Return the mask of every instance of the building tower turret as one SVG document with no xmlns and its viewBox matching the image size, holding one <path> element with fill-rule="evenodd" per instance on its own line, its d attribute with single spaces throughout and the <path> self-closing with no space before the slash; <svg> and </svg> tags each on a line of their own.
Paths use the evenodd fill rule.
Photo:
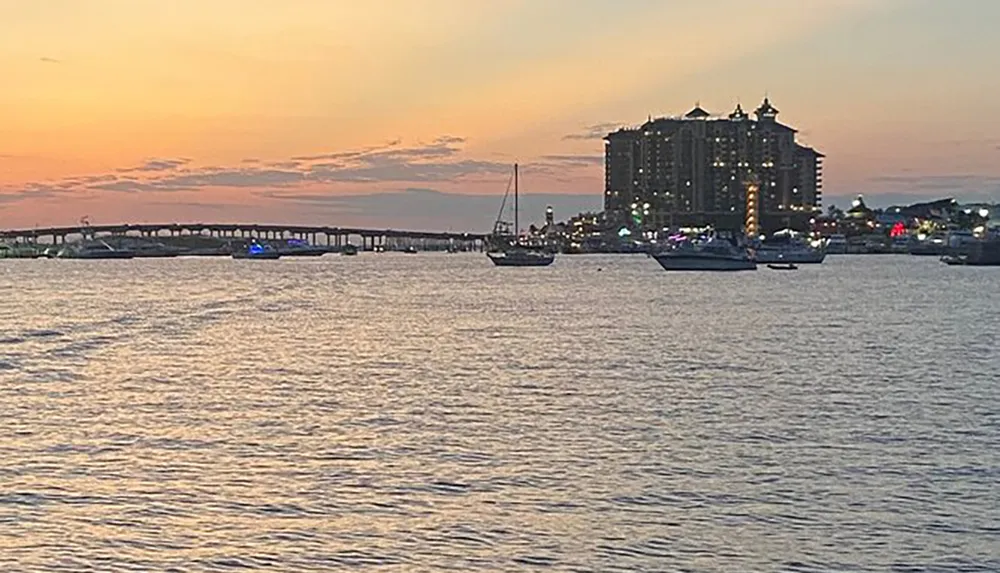
<svg viewBox="0 0 1000 573">
<path fill-rule="evenodd" d="M 762 104 L 754 112 L 759 122 L 775 122 L 779 111 L 770 104 L 769 98 L 765 96 Z"/>
</svg>

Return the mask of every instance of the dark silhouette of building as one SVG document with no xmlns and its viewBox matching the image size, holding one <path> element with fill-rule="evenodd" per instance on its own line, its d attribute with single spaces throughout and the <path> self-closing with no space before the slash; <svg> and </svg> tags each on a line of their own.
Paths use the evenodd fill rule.
<svg viewBox="0 0 1000 573">
<path fill-rule="evenodd" d="M 609 217 L 624 223 L 630 222 L 647 229 L 706 224 L 735 229 L 740 228 L 745 218 L 746 183 L 752 180 L 759 186 L 760 220 L 764 230 L 787 226 L 807 228 L 809 219 L 820 212 L 822 181 L 822 153 L 795 142 L 796 130 L 777 121 L 778 111 L 766 97 L 751 117 L 738 105 L 727 117 L 713 117 L 698 105 L 683 117 L 651 118 L 638 128 L 622 128 L 605 136 L 606 187 L 604 205 Z"/>
</svg>

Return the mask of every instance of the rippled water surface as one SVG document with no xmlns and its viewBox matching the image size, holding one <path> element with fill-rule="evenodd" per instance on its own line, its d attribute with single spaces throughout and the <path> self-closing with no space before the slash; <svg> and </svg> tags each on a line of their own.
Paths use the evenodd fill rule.
<svg viewBox="0 0 1000 573">
<path fill-rule="evenodd" d="M 793 273 L 668 274 L 646 257 L 563 257 L 546 269 L 495 269 L 483 255 L 420 254 L 265 261 L 206 259 L 107 261 L 0 261 L 0 571 L 326 571 L 351 569 L 389 571 L 1000 571 L 1000 269 L 948 267 L 924 257 L 838 257 Z"/>
</svg>

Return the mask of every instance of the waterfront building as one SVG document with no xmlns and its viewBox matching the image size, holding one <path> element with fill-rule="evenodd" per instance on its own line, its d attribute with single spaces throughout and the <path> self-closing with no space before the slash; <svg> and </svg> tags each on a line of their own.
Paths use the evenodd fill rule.
<svg viewBox="0 0 1000 573">
<path fill-rule="evenodd" d="M 762 230 L 790 227 L 807 228 L 810 219 L 820 214 L 822 195 L 822 153 L 796 142 L 796 129 L 778 122 L 778 111 L 766 97 L 751 117 L 739 104 L 728 116 L 715 117 L 698 105 L 682 117 L 650 118 L 640 127 L 620 129 L 605 136 L 605 213 L 619 222 L 652 230 L 667 227 L 712 225 L 732 229 L 742 228 L 747 214 L 746 188 L 751 182 L 757 186 L 757 207 Z"/>
</svg>

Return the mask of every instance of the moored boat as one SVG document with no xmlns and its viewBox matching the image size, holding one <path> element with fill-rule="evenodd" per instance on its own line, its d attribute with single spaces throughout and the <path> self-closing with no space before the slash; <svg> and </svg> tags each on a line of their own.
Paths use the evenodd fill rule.
<svg viewBox="0 0 1000 573">
<path fill-rule="evenodd" d="M 993 237 L 978 240 L 974 243 L 966 244 L 961 250 L 942 256 L 940 260 L 946 264 L 953 266 L 1000 266 L 1000 237 Z"/>
<path fill-rule="evenodd" d="M 757 266 L 756 262 L 747 250 L 723 239 L 711 238 L 706 241 L 696 243 L 688 242 L 681 243 L 668 250 L 657 253 L 651 255 L 665 271 L 733 271 L 756 270 Z"/>
<path fill-rule="evenodd" d="M 131 249 L 135 258 L 170 258 L 179 256 L 182 252 L 175 247 L 165 245 L 161 243 L 148 243 L 142 242 L 133 246 Z"/>
<path fill-rule="evenodd" d="M 756 262 L 761 264 L 782 263 L 807 264 L 819 264 L 824 261 L 826 254 L 822 248 L 815 248 L 809 244 L 796 232 L 788 230 L 776 234 L 756 246 L 754 253 Z"/>
<path fill-rule="evenodd" d="M 233 259 L 277 260 L 282 256 L 280 252 L 269 245 L 255 242 L 252 242 L 244 248 L 234 250 L 232 254 Z"/>
<path fill-rule="evenodd" d="M 279 246 L 276 250 L 283 256 L 310 257 L 322 256 L 328 252 L 326 248 L 314 245 L 304 241 L 293 239 L 287 241 L 286 244 Z"/>
<path fill-rule="evenodd" d="M 834 234 L 826 239 L 824 250 L 827 254 L 846 254 L 848 250 L 848 242 L 846 236 L 842 234 Z"/>
<path fill-rule="evenodd" d="M 910 243 L 909 248 L 909 254 L 919 256 L 940 256 L 947 253 L 948 247 L 945 235 L 937 233 L 929 236 L 919 235 L 916 240 Z"/>
<path fill-rule="evenodd" d="M 65 259 L 87 259 L 91 260 L 102 259 L 130 259 L 134 258 L 134 252 L 126 250 L 119 250 L 114 248 L 106 242 L 99 240 L 80 243 L 65 246 L 56 253 L 56 258 Z"/>
<path fill-rule="evenodd" d="M 38 249 L 36 245 L 30 243 L 26 244 L 12 243 L 14 244 L 0 243 L 0 259 L 11 258 L 33 259 L 43 257 L 43 252 Z"/>
<path fill-rule="evenodd" d="M 518 165 L 515 163 L 513 173 L 513 232 L 510 232 L 509 223 L 503 221 L 503 213 L 510 187 L 510 183 L 502 201 L 500 210 L 490 239 L 491 245 L 487 255 L 495 266 L 506 267 L 538 267 L 551 265 L 555 258 L 554 254 L 545 249 L 543 245 L 532 245 L 522 242 L 518 231 L 519 227 L 519 186 Z"/>
<path fill-rule="evenodd" d="M 487 255 L 496 266 L 520 266 L 524 267 L 533 266 L 549 266 L 554 260 L 554 255 L 550 253 L 522 248 L 510 248 L 505 250 L 488 252 Z"/>
</svg>

